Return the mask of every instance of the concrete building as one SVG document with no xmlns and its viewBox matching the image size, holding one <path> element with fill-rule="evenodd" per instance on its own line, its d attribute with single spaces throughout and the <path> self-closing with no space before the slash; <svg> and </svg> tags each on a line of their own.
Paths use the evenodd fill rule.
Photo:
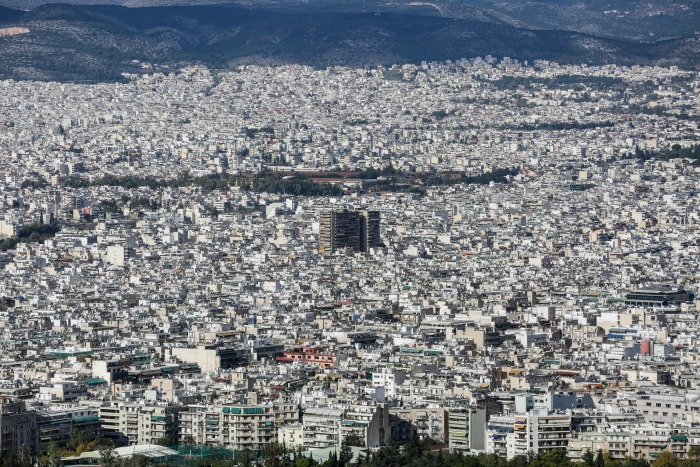
<svg viewBox="0 0 700 467">
<path fill-rule="evenodd" d="M 274 412 L 270 406 L 188 405 L 181 410 L 179 414 L 178 429 L 179 443 L 186 444 L 220 446 L 235 450 L 249 449 L 255 451 L 260 450 L 265 445 L 277 439 Z"/>
<path fill-rule="evenodd" d="M 319 251 L 327 253 L 333 253 L 342 249 L 346 249 L 357 252 L 368 252 L 370 249 L 381 245 L 380 231 L 381 218 L 379 211 L 355 211 L 343 210 L 341 211 L 323 211 L 320 216 Z"/>
<path fill-rule="evenodd" d="M 23 445 L 26 445 L 33 453 L 36 449 L 36 413 L 33 411 L 28 411 L 24 402 L 3 397 L 0 400 L 0 457 L 4 457 L 11 452 L 18 452 Z"/>
<path fill-rule="evenodd" d="M 71 431 L 76 430 L 84 432 L 86 439 L 93 439 L 99 435 L 101 431 L 101 425 L 99 417 L 99 410 L 87 407 L 83 407 L 65 410 L 44 410 L 36 412 L 36 425 L 38 434 L 37 439 L 37 452 L 47 451 L 49 443 L 54 442 L 60 447 L 64 447 L 69 438 Z"/>
<path fill-rule="evenodd" d="M 409 442 L 415 434 L 421 439 L 428 438 L 442 444 L 447 444 L 448 422 L 448 411 L 444 408 L 432 408 L 428 407 L 414 408 L 397 408 L 391 407 L 389 411 L 392 439 L 402 442 Z"/>
<path fill-rule="evenodd" d="M 571 416 L 563 414 L 550 414 L 534 412 L 526 415 L 514 415 L 514 441 L 513 450 L 507 454 L 509 458 L 519 455 L 526 455 L 530 452 L 537 454 L 557 449 L 567 449 L 571 435 Z"/>
<path fill-rule="evenodd" d="M 101 434 L 103 438 L 111 440 L 117 445 L 156 444 L 165 441 L 174 444 L 177 437 L 177 420 L 179 407 L 173 406 L 149 406 L 131 403 L 104 404 L 99 410 L 99 416 L 102 427 Z"/>
<path fill-rule="evenodd" d="M 478 453 L 485 452 L 487 448 L 485 436 L 486 416 L 486 409 L 464 408 L 466 409 L 449 409 L 447 421 L 448 439 L 449 450 L 460 452 Z"/>
<path fill-rule="evenodd" d="M 342 409 L 320 408 L 309 408 L 304 411 L 302 420 L 303 434 L 303 444 L 305 448 L 310 448 L 317 449 L 338 446 L 341 442 L 340 431 L 345 411 Z"/>
<path fill-rule="evenodd" d="M 195 348 L 185 347 L 175 347 L 169 350 L 171 355 L 182 361 L 197 364 L 203 372 L 215 372 L 221 369 L 230 369 L 245 365 L 249 361 L 250 355 L 248 349 L 224 347 L 213 344 L 209 345 L 199 345 Z"/>
</svg>

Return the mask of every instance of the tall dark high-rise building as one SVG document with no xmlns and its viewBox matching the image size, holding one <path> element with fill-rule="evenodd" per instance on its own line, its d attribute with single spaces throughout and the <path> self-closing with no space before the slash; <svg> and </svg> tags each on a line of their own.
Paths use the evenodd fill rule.
<svg viewBox="0 0 700 467">
<path fill-rule="evenodd" d="M 379 211 L 361 211 L 361 251 L 368 252 L 370 248 L 381 246 L 382 244 L 380 236 L 380 225 L 381 219 Z"/>
<path fill-rule="evenodd" d="M 326 211 L 321 214 L 320 227 L 320 246 L 323 252 L 332 253 L 338 250 L 346 248 L 356 251 L 361 251 L 361 217 L 359 212 L 344 210 L 342 211 Z"/>
<path fill-rule="evenodd" d="M 380 231 L 380 213 L 376 211 L 355 211 L 344 210 L 340 211 L 325 211 L 320 214 L 320 252 L 331 253 L 344 249 L 348 249 L 357 252 L 368 252 L 370 248 L 381 246 Z"/>
</svg>

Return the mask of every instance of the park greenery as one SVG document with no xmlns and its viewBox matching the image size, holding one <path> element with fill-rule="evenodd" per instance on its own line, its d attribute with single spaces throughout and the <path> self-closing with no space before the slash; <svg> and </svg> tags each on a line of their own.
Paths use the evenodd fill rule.
<svg viewBox="0 0 700 467">
<path fill-rule="evenodd" d="M 13 249 L 20 243 L 40 243 L 54 236 L 61 229 L 57 226 L 45 224 L 32 224 L 24 226 L 20 229 L 17 235 L 4 239 L 0 243 L 0 251 L 5 251 Z"/>
<path fill-rule="evenodd" d="M 565 448 L 537 454 L 519 455 L 509 460 L 492 454 L 479 454 L 475 455 L 449 451 L 442 445 L 428 438 L 422 439 L 415 435 L 405 443 L 393 442 L 377 450 L 361 449 L 357 455 L 353 456 L 352 446 L 364 447 L 363 439 L 351 435 L 345 439 L 337 451 L 332 451 L 328 459 L 320 462 L 298 448 L 291 449 L 280 443 L 267 444 L 260 452 L 248 450 L 236 451 L 233 456 L 221 454 L 196 459 L 191 466 L 196 467 L 358 467 L 652 467 L 645 459 L 614 459 L 602 450 L 584 452 L 581 459 L 574 461 L 568 458 Z M 155 460 L 139 454 L 126 459 L 118 456 L 112 443 L 98 438 L 88 440 L 84 431 L 72 430 L 62 449 L 53 440 L 46 451 L 35 457 L 25 444 L 18 450 L 9 452 L 0 459 L 0 467 L 29 467 L 35 465 L 42 467 L 63 467 L 62 458 L 79 455 L 88 451 L 98 451 L 101 467 L 161 467 Z M 692 446 L 687 453 L 686 459 L 680 460 L 669 451 L 657 453 L 653 467 L 700 467 L 700 446 Z M 156 443 L 164 446 L 171 444 L 173 440 L 163 438 Z"/>
<path fill-rule="evenodd" d="M 41 467 L 64 467 L 63 459 L 67 457 L 79 456 L 83 453 L 95 451 L 99 453 L 101 467 L 160 467 L 151 459 L 141 454 L 137 454 L 128 458 L 122 458 L 117 455 L 113 443 L 109 440 L 105 440 L 99 437 L 88 439 L 85 431 L 73 429 L 70 433 L 64 447 L 60 447 L 54 440 L 50 442 L 46 451 L 36 456 L 31 455 L 29 448 L 23 445 L 18 451 L 11 451 L 0 460 L 0 467 L 33 467 L 37 465 Z"/>
<path fill-rule="evenodd" d="M 694 165 L 700 165 L 700 145 L 696 145 L 688 147 L 682 147 L 675 143 L 670 149 L 655 151 L 643 150 L 637 147 L 635 154 L 635 158 L 645 161 L 653 159 L 655 160 L 668 161 L 674 159 L 688 159 L 692 160 Z"/>
<path fill-rule="evenodd" d="M 264 171 L 252 177 L 235 174 L 213 174 L 195 177 L 186 172 L 181 173 L 177 177 L 169 179 L 148 176 L 142 177 L 131 175 L 123 176 L 107 175 L 91 180 L 78 176 L 63 178 L 62 183 L 65 187 L 82 188 L 93 186 L 119 186 L 127 189 L 146 188 L 154 189 L 196 186 L 206 191 L 219 190 L 229 190 L 231 186 L 239 186 L 244 189 L 256 192 L 305 196 L 342 196 L 345 191 L 336 185 L 320 182 L 303 173 L 293 173 Z M 463 184 L 507 183 L 510 177 L 519 173 L 513 168 L 496 168 L 489 172 L 477 175 L 469 175 L 462 173 L 423 173 L 417 174 L 402 172 L 390 166 L 380 169 L 370 168 L 360 171 L 350 172 L 332 171 L 313 174 L 316 179 L 330 178 L 374 180 L 372 191 L 413 191 L 422 192 L 424 187 Z M 146 207 L 150 203 L 143 202 L 132 205 Z M 102 209 L 113 210 L 116 206 L 106 205 Z"/>
<path fill-rule="evenodd" d="M 483 185 L 492 183 L 508 183 L 510 178 L 518 174 L 518 168 L 496 168 L 491 171 L 476 175 L 459 174 L 447 176 L 443 174 L 436 174 L 427 178 L 425 182 L 426 186 L 441 186 L 445 185 L 470 184 Z"/>
<path fill-rule="evenodd" d="M 258 192 L 275 193 L 306 196 L 335 196 L 342 195 L 342 191 L 336 187 L 316 182 L 304 174 L 297 174 L 286 177 L 277 173 L 265 171 L 252 178 L 233 174 L 213 174 L 196 177 L 192 177 L 187 173 L 183 173 L 172 179 L 158 178 L 149 176 L 143 177 L 129 175 L 123 176 L 107 175 L 91 180 L 81 177 L 73 177 L 65 178 L 62 182 L 65 187 L 81 188 L 93 186 L 119 186 L 127 189 L 144 188 L 156 189 L 165 188 L 174 188 L 190 186 L 196 186 L 206 191 L 220 190 L 224 191 L 235 185 L 239 185 L 246 189 L 251 189 Z"/>
<path fill-rule="evenodd" d="M 30 189 L 34 190 L 44 188 L 48 186 L 48 182 L 44 177 L 39 176 L 35 178 L 31 178 L 23 180 L 20 186 L 21 189 Z"/>
<path fill-rule="evenodd" d="M 298 174 L 281 177 L 271 172 L 264 172 L 254 176 L 252 187 L 253 191 L 258 192 L 284 194 L 303 196 L 342 196 L 343 192 L 340 188 L 334 185 L 316 182 L 304 175 Z"/>
<path fill-rule="evenodd" d="M 343 444 L 337 452 L 332 452 L 327 461 L 321 462 L 303 454 L 300 450 L 290 452 L 280 445 L 269 446 L 262 460 L 249 451 L 240 453 L 235 460 L 200 460 L 197 467 L 232 467 L 236 465 L 242 467 L 251 467 L 256 464 L 266 467 L 652 467 L 648 461 L 641 459 L 613 459 L 606 453 L 602 451 L 595 453 L 588 451 L 584 453 L 580 461 L 573 461 L 567 458 L 565 448 L 543 453 L 517 456 L 509 460 L 492 454 L 482 454 L 474 455 L 433 448 L 442 446 L 434 446 L 430 440 L 419 440 L 415 439 L 405 444 L 393 443 L 376 451 L 365 450 L 354 458 L 349 444 Z M 688 460 L 679 460 L 670 451 L 663 451 L 655 458 L 654 467 L 700 467 L 700 454 L 697 449 L 691 448 Z"/>
<path fill-rule="evenodd" d="M 253 138 L 259 133 L 270 135 L 274 135 L 275 133 L 274 129 L 270 127 L 264 127 L 260 128 L 246 128 L 245 131 L 246 137 L 251 138 Z"/>
<path fill-rule="evenodd" d="M 567 457 L 565 448 L 543 453 L 517 456 L 509 460 L 492 454 L 470 455 L 436 448 L 445 446 L 435 445 L 430 439 L 420 440 L 415 437 L 406 444 L 393 443 L 376 451 L 367 451 L 353 460 L 349 447 L 344 444 L 336 455 L 331 455 L 327 461 L 320 463 L 312 459 L 295 454 L 286 454 L 274 456 L 268 456 L 264 464 L 267 467 L 437 467 L 650 467 L 651 463 L 642 459 L 612 459 L 606 452 L 600 451 L 594 453 L 590 451 L 585 452 L 580 461 L 572 461 Z M 660 452 L 654 462 L 654 467 L 700 467 L 700 447 L 692 447 L 688 453 L 688 460 L 679 460 L 669 451 Z"/>
</svg>

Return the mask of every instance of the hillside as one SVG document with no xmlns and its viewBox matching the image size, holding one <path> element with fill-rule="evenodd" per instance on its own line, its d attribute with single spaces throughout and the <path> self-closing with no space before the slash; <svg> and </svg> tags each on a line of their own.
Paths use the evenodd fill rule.
<svg viewBox="0 0 700 467">
<path fill-rule="evenodd" d="M 656 40 L 665 38 L 697 35 L 700 31 L 700 2 L 693 0 L 653 0 L 641 2 L 634 0 L 465 0 L 470 4 L 477 4 L 482 9 L 502 21 L 515 26 L 536 29 L 551 29 L 575 31 L 596 35 L 637 40 Z"/>
<path fill-rule="evenodd" d="M 245 8 L 253 8 L 275 11 L 309 13 L 314 12 L 362 12 L 405 13 L 468 19 L 507 24 L 528 29 L 563 30 L 619 39 L 636 40 L 657 40 L 666 38 L 695 36 L 700 33 L 700 3 L 696 0 L 649 0 L 642 2 L 635 0 L 437 0 L 426 2 L 379 0 L 254 0 L 60 0 L 64 3 L 115 5 L 133 7 L 144 7 L 198 5 L 229 3 Z M 0 0 L 0 6 L 28 10 L 47 3 L 55 3 L 55 0 Z"/>
<path fill-rule="evenodd" d="M 23 14 L 21 11 L 0 6 L 0 22 L 14 21 L 20 18 Z"/>
<path fill-rule="evenodd" d="M 44 5 L 28 12 L 19 13 L 0 10 L 0 27 L 28 27 L 31 33 L 0 38 L 3 56 L 0 66 L 0 78 L 85 81 L 119 79 L 122 72 L 141 70 L 134 60 L 171 64 L 198 61 L 214 67 L 243 63 L 297 63 L 320 67 L 335 65 L 357 66 L 453 59 L 491 54 L 529 60 L 540 58 L 567 63 L 673 64 L 693 68 L 700 64 L 698 39 L 693 37 L 664 41 L 648 44 L 601 38 L 589 35 L 562 31 L 528 30 L 494 22 L 400 13 L 294 13 L 256 10 L 219 6 L 136 8 L 105 6 Z"/>
</svg>

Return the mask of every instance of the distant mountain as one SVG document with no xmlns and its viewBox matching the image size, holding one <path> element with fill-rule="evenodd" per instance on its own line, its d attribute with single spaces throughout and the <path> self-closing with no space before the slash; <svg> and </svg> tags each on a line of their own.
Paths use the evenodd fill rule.
<svg viewBox="0 0 700 467">
<path fill-rule="evenodd" d="M 108 4 L 132 7 L 181 6 L 232 3 L 240 7 L 301 13 L 324 12 L 383 12 L 406 13 L 478 20 L 505 24 L 528 29 L 566 30 L 606 37 L 637 40 L 657 40 L 667 38 L 695 36 L 700 32 L 700 1 L 695 0 L 467 0 L 388 1 L 384 0 L 125 0 L 61 0 L 60 3 L 79 4 Z M 59 3 L 55 0 L 0 0 L 0 6 L 28 10 L 43 4 Z"/>
<path fill-rule="evenodd" d="M 14 21 L 22 16 L 22 12 L 17 10 L 4 7 L 0 6 L 0 22 Z"/>
<path fill-rule="evenodd" d="M 700 0 L 536 0 L 463 0 L 457 3 L 474 5 L 498 19 L 514 26 L 536 29 L 550 29 L 582 32 L 602 36 L 641 40 L 655 40 L 673 37 L 697 35 L 700 31 Z"/>
<path fill-rule="evenodd" d="M 25 13 L 0 13 L 0 27 L 16 26 L 29 28 L 30 33 L 1 38 L 0 78 L 88 81 L 119 79 L 121 71 L 141 71 L 135 60 L 173 64 L 196 61 L 215 67 L 223 67 L 240 63 L 297 63 L 320 67 L 335 65 L 357 66 L 453 59 L 489 54 L 530 60 L 539 58 L 568 63 L 673 64 L 693 68 L 700 64 L 700 44 L 697 38 L 683 38 L 647 44 L 609 39 L 571 32 L 520 29 L 507 24 L 474 20 L 400 13 L 296 13 L 254 10 L 221 6 L 126 8 L 118 6 L 79 6 L 62 4 L 42 6 Z"/>
</svg>

